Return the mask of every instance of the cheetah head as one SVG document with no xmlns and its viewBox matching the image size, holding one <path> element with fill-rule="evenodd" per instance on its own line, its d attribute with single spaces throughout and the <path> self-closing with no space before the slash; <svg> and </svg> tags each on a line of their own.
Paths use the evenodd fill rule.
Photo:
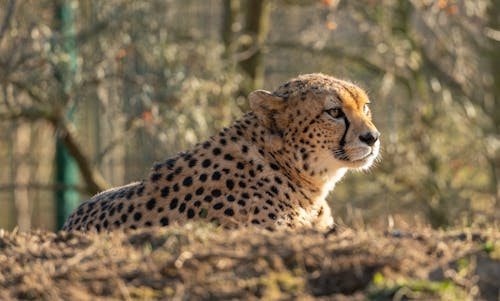
<svg viewBox="0 0 500 301">
<path fill-rule="evenodd" d="M 308 173 L 312 176 L 331 176 L 332 172 L 348 168 L 361 169 L 368 169 L 378 156 L 380 144 L 378 131 L 372 122 L 368 96 L 363 90 L 352 83 L 321 74 L 309 74 L 300 76 L 284 84 L 272 93 L 262 90 L 252 92 L 249 96 L 249 100 L 251 108 L 258 118 L 260 123 L 269 129 L 272 136 L 277 137 L 281 140 L 282 152 L 293 153 L 292 161 L 300 169 Z"/>
</svg>

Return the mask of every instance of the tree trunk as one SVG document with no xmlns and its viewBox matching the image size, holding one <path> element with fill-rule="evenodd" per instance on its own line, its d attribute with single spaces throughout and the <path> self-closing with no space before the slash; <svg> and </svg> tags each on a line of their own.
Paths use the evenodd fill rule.
<svg viewBox="0 0 500 301">
<path fill-rule="evenodd" d="M 491 61 L 491 70 L 493 81 L 492 89 L 493 95 L 493 103 L 489 105 L 486 105 L 486 111 L 493 115 L 492 117 L 493 123 L 490 136 L 498 136 L 500 129 L 500 68 L 500 57 L 499 53 L 500 47 L 500 40 L 491 39 L 491 44 L 488 55 Z M 488 160 L 490 165 L 491 173 L 491 190 L 495 198 L 497 213 L 500 209 L 500 150 L 493 150 L 489 156 Z M 489 8 L 489 27 L 495 30 L 499 30 L 500 26 L 500 0 L 493 0 Z"/>
<path fill-rule="evenodd" d="M 250 78 L 249 84 L 247 86 L 249 91 L 262 87 L 264 76 L 263 51 L 263 47 L 268 34 L 271 8 L 269 0 L 253 0 L 251 1 L 247 1 L 246 20 L 244 33 L 249 37 L 244 46 L 244 51 L 249 53 L 247 57 L 240 62 L 240 65 L 244 72 L 248 74 Z"/>
<path fill-rule="evenodd" d="M 223 16 L 221 32 L 222 40 L 226 49 L 226 53 L 231 53 L 234 45 L 234 37 L 235 25 L 237 21 L 239 13 L 240 7 L 240 0 L 223 0 Z"/>
</svg>

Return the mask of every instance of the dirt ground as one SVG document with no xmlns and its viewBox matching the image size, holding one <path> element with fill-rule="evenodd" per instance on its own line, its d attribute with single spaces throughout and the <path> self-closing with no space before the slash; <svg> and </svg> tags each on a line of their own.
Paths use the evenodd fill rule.
<svg viewBox="0 0 500 301">
<path fill-rule="evenodd" d="M 344 229 L 329 235 L 312 231 L 296 233 L 263 231 L 255 229 L 223 230 L 204 225 L 189 225 L 181 228 L 151 229 L 125 233 L 121 232 L 98 234 L 36 232 L 26 233 L 0 231 L 0 299 L 61 300 L 314 300 L 500 300 L 500 231 L 463 229 L 443 232 L 428 229 L 411 232 L 363 230 L 359 231 Z"/>
</svg>

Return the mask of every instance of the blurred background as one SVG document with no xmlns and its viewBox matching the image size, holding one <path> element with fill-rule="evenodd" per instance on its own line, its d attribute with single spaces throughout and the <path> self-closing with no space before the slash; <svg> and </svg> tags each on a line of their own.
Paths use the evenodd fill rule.
<svg viewBox="0 0 500 301">
<path fill-rule="evenodd" d="M 272 90 L 288 79 L 302 73 L 323 72 L 353 81 L 366 89 L 371 97 L 375 122 L 382 134 L 382 161 L 369 172 L 350 172 L 329 197 L 336 221 L 350 226 L 409 227 L 427 224 L 437 228 L 454 226 L 499 224 L 500 212 L 500 0 L 204 0 L 105 0 L 0 0 L 0 228 L 27 230 L 37 228 L 55 230 L 78 203 L 100 190 L 143 178 L 154 162 L 162 160 L 207 138 L 248 110 L 246 94 L 257 87 Z"/>
</svg>

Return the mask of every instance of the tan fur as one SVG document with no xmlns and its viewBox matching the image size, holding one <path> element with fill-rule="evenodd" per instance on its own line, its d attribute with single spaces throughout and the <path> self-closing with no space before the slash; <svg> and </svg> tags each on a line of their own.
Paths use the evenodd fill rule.
<svg viewBox="0 0 500 301">
<path fill-rule="evenodd" d="M 325 198 L 349 168 L 368 168 L 377 156 L 380 141 L 362 142 L 360 136 L 370 132 L 378 137 L 378 133 L 365 106 L 368 101 L 366 93 L 354 84 L 321 74 L 302 75 L 286 83 L 272 93 L 260 90 L 251 93 L 249 98 L 252 111 L 218 134 L 171 159 L 154 166 L 147 179 L 98 194 L 83 204 L 67 220 L 64 230 L 97 230 L 180 224 L 199 219 L 215 222 L 226 227 L 252 224 L 269 228 L 284 227 L 294 228 L 307 227 L 326 229 L 333 225 L 333 218 Z M 345 113 L 345 118 L 333 118 L 329 109 L 338 107 Z"/>
</svg>

